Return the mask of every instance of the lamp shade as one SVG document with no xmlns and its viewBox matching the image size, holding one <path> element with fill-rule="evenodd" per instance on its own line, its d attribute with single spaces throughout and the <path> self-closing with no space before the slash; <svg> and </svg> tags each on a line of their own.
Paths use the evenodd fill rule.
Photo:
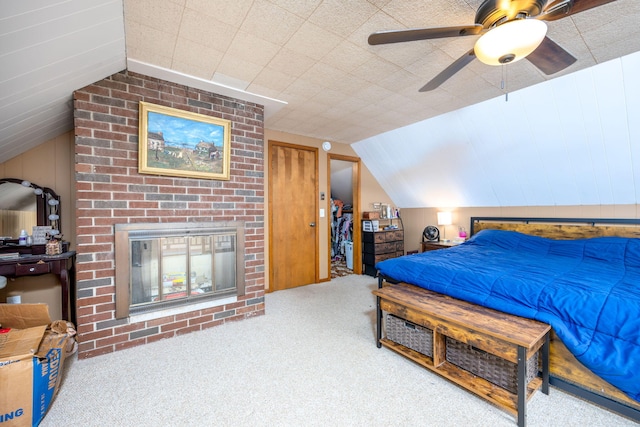
<svg viewBox="0 0 640 427">
<path fill-rule="evenodd" d="M 437 212 L 437 221 L 438 225 L 451 225 L 452 223 L 452 216 L 451 212 L 446 211 L 444 212 Z"/>
<path fill-rule="evenodd" d="M 476 57 L 482 62 L 489 65 L 500 65 L 517 61 L 524 58 L 535 50 L 541 43 L 546 36 L 547 26 L 545 22 L 534 19 L 521 19 L 507 22 L 491 30 L 478 39 L 475 45 L 474 50 Z"/>
</svg>

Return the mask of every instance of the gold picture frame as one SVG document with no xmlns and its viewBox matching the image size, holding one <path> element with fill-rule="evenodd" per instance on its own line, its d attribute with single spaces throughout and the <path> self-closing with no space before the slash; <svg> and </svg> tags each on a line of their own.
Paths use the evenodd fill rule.
<svg viewBox="0 0 640 427">
<path fill-rule="evenodd" d="M 139 173 L 219 180 L 230 180 L 230 161 L 231 121 L 145 102 L 139 102 Z"/>
</svg>

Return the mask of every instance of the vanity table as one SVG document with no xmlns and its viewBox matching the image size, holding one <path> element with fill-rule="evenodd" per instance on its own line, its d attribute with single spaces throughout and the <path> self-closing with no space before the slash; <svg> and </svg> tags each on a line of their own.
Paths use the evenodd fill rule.
<svg viewBox="0 0 640 427">
<path fill-rule="evenodd" d="M 4 276 L 8 278 L 14 278 L 28 276 L 35 276 L 47 274 L 53 274 L 58 277 L 61 287 L 62 315 L 63 319 L 76 323 L 75 309 L 70 305 L 70 301 L 74 302 L 76 298 L 75 285 L 75 265 L 76 251 L 68 251 L 55 255 L 21 253 L 16 257 L 12 258 L 0 259 L 0 276 Z"/>
<path fill-rule="evenodd" d="M 11 278 L 46 275 L 51 274 L 57 276 L 61 286 L 62 319 L 76 323 L 75 302 L 76 298 L 75 275 L 75 266 L 76 252 L 69 250 L 69 242 L 64 242 L 55 255 L 46 255 L 45 240 L 53 236 L 58 240 L 62 240 L 60 198 L 53 189 L 36 184 L 20 178 L 0 178 L 0 276 Z M 31 235 L 26 245 L 18 236 L 24 233 L 36 235 L 36 231 L 47 234 L 38 236 Z M 24 279 L 19 286 L 28 287 L 30 282 Z"/>
</svg>

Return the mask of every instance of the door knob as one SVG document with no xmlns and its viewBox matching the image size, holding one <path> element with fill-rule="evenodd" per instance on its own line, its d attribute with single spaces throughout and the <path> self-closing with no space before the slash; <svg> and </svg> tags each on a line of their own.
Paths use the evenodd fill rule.
<svg viewBox="0 0 640 427">
<path fill-rule="evenodd" d="M 315 222 L 311 222 L 309 225 L 311 226 L 309 227 L 315 227 L 316 226 Z"/>
</svg>

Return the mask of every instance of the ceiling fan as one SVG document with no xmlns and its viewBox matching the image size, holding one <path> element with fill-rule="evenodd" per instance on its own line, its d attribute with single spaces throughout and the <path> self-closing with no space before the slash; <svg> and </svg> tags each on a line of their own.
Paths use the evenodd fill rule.
<svg viewBox="0 0 640 427">
<path fill-rule="evenodd" d="M 554 21 L 616 0 L 484 0 L 477 10 L 474 25 L 442 27 L 374 32 L 369 37 L 367 42 L 371 45 L 453 37 L 481 35 L 474 47 L 446 68 L 420 89 L 420 92 L 434 90 L 477 57 L 481 61 L 490 65 L 499 65 L 517 61 L 526 57 L 529 61 L 547 75 L 561 71 L 575 62 L 576 58 L 546 36 L 546 25 L 543 21 Z M 506 41 L 505 47 L 500 45 Z M 519 40 L 522 35 L 525 39 Z"/>
</svg>

